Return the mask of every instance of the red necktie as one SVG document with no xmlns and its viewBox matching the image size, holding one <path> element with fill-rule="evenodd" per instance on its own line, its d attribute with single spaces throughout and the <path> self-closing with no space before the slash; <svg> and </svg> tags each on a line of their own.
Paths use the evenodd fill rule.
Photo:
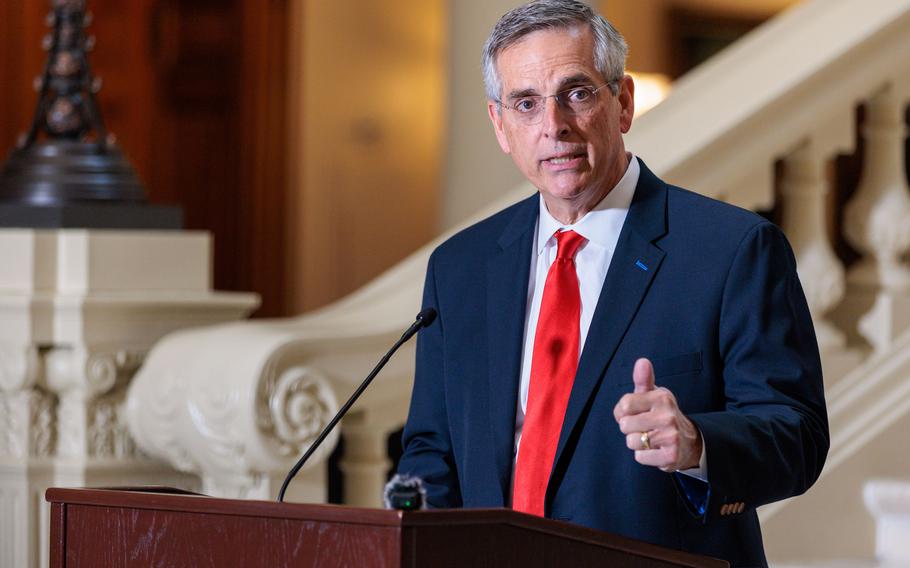
<svg viewBox="0 0 910 568">
<path fill-rule="evenodd" d="M 543 516 L 545 494 L 569 397 L 577 368 L 579 348 L 579 322 L 581 310 L 580 292 L 574 259 L 576 252 L 586 239 L 573 231 L 556 232 L 557 256 L 548 271 L 541 302 L 534 343 L 526 414 L 519 445 L 513 489 L 513 509 L 524 512 Z"/>
</svg>

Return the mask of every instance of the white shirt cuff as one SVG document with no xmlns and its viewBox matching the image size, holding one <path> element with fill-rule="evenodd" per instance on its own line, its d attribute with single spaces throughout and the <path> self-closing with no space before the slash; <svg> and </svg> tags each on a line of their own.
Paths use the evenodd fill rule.
<svg viewBox="0 0 910 568">
<path fill-rule="evenodd" d="M 707 469 L 706 452 L 703 435 L 702 438 L 702 449 L 698 466 L 697 467 L 684 470 L 678 470 L 679 473 L 698 479 L 704 482 L 708 482 Z"/>
</svg>

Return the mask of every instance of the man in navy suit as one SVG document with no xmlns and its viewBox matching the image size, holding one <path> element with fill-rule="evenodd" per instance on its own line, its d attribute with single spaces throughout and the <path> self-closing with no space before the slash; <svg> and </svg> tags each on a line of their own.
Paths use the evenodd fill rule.
<svg viewBox="0 0 910 568">
<path fill-rule="evenodd" d="M 501 147 L 540 192 L 457 234 L 434 251 L 428 265 L 423 304 L 437 309 L 439 319 L 418 338 L 416 376 L 399 471 L 422 477 L 432 507 L 508 507 L 731 561 L 734 566 L 766 566 L 756 507 L 805 492 L 820 474 L 829 445 L 820 363 L 814 332 L 791 250 L 780 230 L 759 216 L 664 183 L 624 148 L 622 134 L 631 129 L 634 82 L 624 71 L 626 43 L 609 23 L 575 0 L 543 0 L 516 8 L 498 21 L 483 51 L 489 115 Z"/>
</svg>

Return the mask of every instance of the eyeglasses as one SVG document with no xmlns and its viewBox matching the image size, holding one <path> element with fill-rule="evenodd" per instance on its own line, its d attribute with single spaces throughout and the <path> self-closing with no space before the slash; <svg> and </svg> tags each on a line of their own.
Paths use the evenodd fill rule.
<svg viewBox="0 0 910 568">
<path fill-rule="evenodd" d="M 611 92 L 616 81 L 611 81 L 598 87 L 589 85 L 571 87 L 551 95 L 530 95 L 518 97 L 510 105 L 498 100 L 500 105 L 514 112 L 520 122 L 530 125 L 536 124 L 542 120 L 547 98 L 553 98 L 557 105 L 566 113 L 570 115 L 585 115 L 595 108 L 597 101 L 597 94 L 605 87 L 610 87 Z"/>
</svg>

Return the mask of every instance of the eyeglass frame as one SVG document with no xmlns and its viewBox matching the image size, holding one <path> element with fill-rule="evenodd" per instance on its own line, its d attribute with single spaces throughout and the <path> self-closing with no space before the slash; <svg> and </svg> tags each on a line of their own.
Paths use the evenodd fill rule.
<svg viewBox="0 0 910 568">
<path fill-rule="evenodd" d="M 613 96 L 618 96 L 619 92 L 618 85 L 621 79 L 614 79 L 596 87 L 592 85 L 580 85 L 568 87 L 550 95 L 530 95 L 523 97 L 519 97 L 519 99 L 534 98 L 540 100 L 541 105 L 541 109 L 536 115 L 538 120 L 541 118 L 546 107 L 546 99 L 553 98 L 558 107 L 573 116 L 579 116 L 579 113 L 572 110 L 570 104 L 560 101 L 561 97 L 574 90 L 581 89 L 588 91 L 596 99 L 597 94 L 605 87 L 610 87 L 610 91 Z M 502 108 L 510 109 L 519 116 L 526 116 L 529 114 L 520 110 L 514 106 L 509 105 L 500 99 L 494 101 Z M 529 124 L 536 124 L 537 120 L 526 123 Z"/>
</svg>

